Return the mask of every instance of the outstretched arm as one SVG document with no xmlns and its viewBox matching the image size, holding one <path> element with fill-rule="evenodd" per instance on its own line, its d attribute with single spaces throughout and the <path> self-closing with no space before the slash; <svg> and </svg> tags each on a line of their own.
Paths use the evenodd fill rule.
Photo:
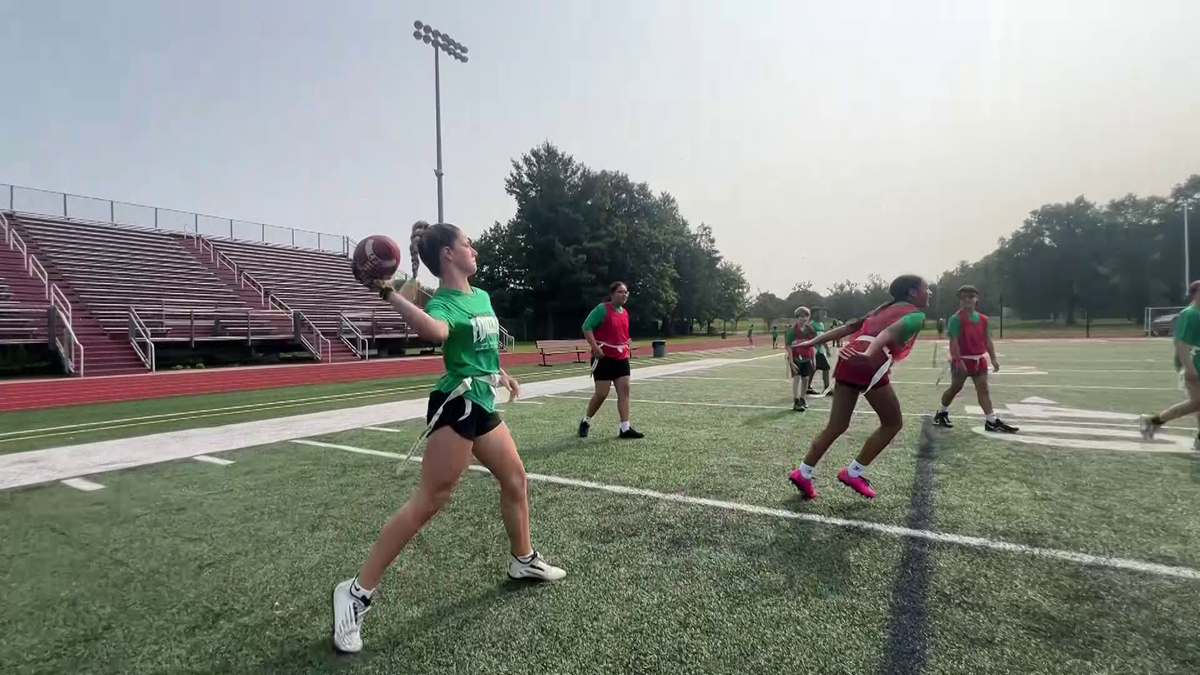
<svg viewBox="0 0 1200 675">
<path fill-rule="evenodd" d="M 449 332 L 449 327 L 446 322 L 431 316 L 418 306 L 393 288 L 391 281 L 372 281 L 369 287 L 379 292 L 382 298 L 396 310 L 423 340 L 439 345 L 445 342 Z"/>
<path fill-rule="evenodd" d="M 857 332 L 861 328 L 863 321 L 861 318 L 857 318 L 838 327 L 823 333 L 809 340 L 799 344 L 797 346 L 805 348 L 812 347 L 832 341 Z"/>
</svg>

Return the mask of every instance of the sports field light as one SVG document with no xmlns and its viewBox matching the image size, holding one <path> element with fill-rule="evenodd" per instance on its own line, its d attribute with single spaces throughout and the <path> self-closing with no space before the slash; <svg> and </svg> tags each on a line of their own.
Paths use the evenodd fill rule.
<svg viewBox="0 0 1200 675">
<path fill-rule="evenodd" d="M 440 63 L 439 54 L 444 53 L 462 63 L 468 62 L 468 50 L 466 46 L 451 38 L 450 35 L 434 28 L 418 20 L 413 23 L 413 39 L 433 47 L 434 55 L 437 165 L 435 172 L 437 182 L 438 222 L 445 222 L 443 202 L 443 182 L 440 110 Z"/>
</svg>

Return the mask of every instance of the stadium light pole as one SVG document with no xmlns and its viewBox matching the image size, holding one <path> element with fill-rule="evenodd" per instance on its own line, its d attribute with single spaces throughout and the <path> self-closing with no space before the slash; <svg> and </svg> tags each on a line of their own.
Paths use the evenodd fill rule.
<svg viewBox="0 0 1200 675">
<path fill-rule="evenodd" d="M 437 166 L 435 172 L 437 184 L 438 222 L 444 222 L 443 191 L 443 176 L 440 104 L 440 64 L 439 53 L 444 52 L 450 57 L 463 63 L 468 61 L 468 48 L 444 33 L 418 20 L 414 22 L 413 38 L 431 46 L 434 54 L 436 135 Z"/>
<path fill-rule="evenodd" d="M 1185 296 L 1192 280 L 1190 274 L 1189 226 L 1188 219 L 1190 206 L 1197 201 L 1200 201 L 1200 192 L 1188 197 L 1184 197 L 1181 202 L 1183 212 L 1184 238 L 1185 279 L 1184 290 Z"/>
</svg>

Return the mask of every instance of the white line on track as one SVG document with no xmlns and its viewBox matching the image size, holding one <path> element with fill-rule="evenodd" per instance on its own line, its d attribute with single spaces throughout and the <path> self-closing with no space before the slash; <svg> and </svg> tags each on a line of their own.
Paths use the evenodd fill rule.
<svg viewBox="0 0 1200 675">
<path fill-rule="evenodd" d="M 82 491 L 94 491 L 102 489 L 106 486 L 83 478 L 76 477 L 67 479 L 61 481 L 62 484 Z"/>
<path fill-rule="evenodd" d="M 222 466 L 226 466 L 234 464 L 234 461 L 215 457 L 207 455 L 198 455 L 191 458 L 197 461 Z"/>
<path fill-rule="evenodd" d="M 719 500 L 710 499 L 541 474 L 527 473 L 528 480 L 564 486 L 706 507 L 808 522 L 822 525 L 868 531 L 896 537 L 911 537 L 935 542 L 1009 553 L 1021 554 L 1081 564 L 1191 580 L 1200 580 L 1200 570 L 1186 567 L 1165 565 L 1124 558 L 1100 556 L 1063 550 L 1029 546 L 979 537 L 953 534 L 857 520 L 847 519 Z M 403 455 L 343 445 L 295 439 L 292 443 L 393 459 L 404 460 Z M 490 475 L 486 467 L 472 463 L 469 470 Z M 411 461 L 420 462 L 420 457 L 409 457 Z"/>
</svg>

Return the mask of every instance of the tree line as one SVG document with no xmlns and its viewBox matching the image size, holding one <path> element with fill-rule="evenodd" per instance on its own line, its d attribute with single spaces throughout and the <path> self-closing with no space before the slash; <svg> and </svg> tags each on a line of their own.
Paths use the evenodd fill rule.
<svg viewBox="0 0 1200 675">
<path fill-rule="evenodd" d="M 516 214 L 506 223 L 495 223 L 475 240 L 478 268 L 474 283 L 490 292 L 496 313 L 518 339 L 578 337 L 584 316 L 607 295 L 610 282 L 624 280 L 630 289 L 631 333 L 644 335 L 690 333 L 696 325 L 708 330 L 717 319 L 739 319 L 745 315 L 748 286 L 741 266 L 721 257 L 709 225 L 690 226 L 672 195 L 653 192 L 647 184 L 635 182 L 622 172 L 592 169 L 547 142 L 514 159 L 504 189 L 517 202 Z"/>
<path fill-rule="evenodd" d="M 691 225 L 681 214 L 677 200 L 617 171 L 594 170 L 547 142 L 514 159 L 504 189 L 516 202 L 516 212 L 507 223 L 496 222 L 475 240 L 479 266 L 475 283 L 489 291 L 498 316 L 519 339 L 577 337 L 583 316 L 606 295 L 610 281 L 624 280 L 631 288 L 630 308 L 633 334 L 652 335 L 715 331 L 750 316 L 769 322 L 790 319 L 796 306 L 824 307 L 830 316 L 844 318 L 860 316 L 887 299 L 888 280 L 872 274 L 863 281 L 844 280 L 820 292 L 800 279 L 785 298 L 766 291 L 751 295 L 741 266 L 722 257 L 708 224 Z M 1183 203 L 1194 195 L 1192 220 L 1200 219 L 1200 175 L 1193 175 L 1163 196 L 1126 196 L 1100 205 L 1081 196 L 1069 202 L 1047 204 L 1031 212 L 1017 231 L 1001 239 L 996 250 L 975 262 L 965 261 L 931 279 L 936 289 L 930 316 L 946 317 L 958 308 L 953 290 L 968 283 L 980 288 L 982 311 L 999 314 L 1001 300 L 1010 313 L 1024 319 L 1078 322 L 1084 315 L 1140 321 L 1145 307 L 1185 303 Z M 1191 256 L 1200 265 L 1199 235 L 1189 240 Z"/>
</svg>

